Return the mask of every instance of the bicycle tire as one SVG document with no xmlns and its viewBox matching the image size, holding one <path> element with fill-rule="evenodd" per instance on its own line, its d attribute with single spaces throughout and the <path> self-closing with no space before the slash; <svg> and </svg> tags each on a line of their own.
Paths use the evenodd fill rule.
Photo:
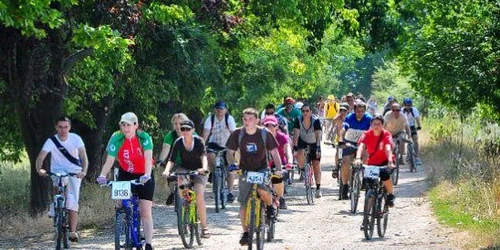
<svg viewBox="0 0 500 250">
<path fill-rule="evenodd" d="M 413 143 L 408 143 L 408 149 L 407 147 L 408 152 L 408 156 L 410 168 L 410 172 L 416 172 L 416 157 L 415 155 Z"/>
<path fill-rule="evenodd" d="M 115 215 L 115 250 L 126 249 L 132 249 L 132 247 L 130 243 L 130 238 L 128 213 L 126 212 L 122 209 L 117 209 Z"/>
<path fill-rule="evenodd" d="M 256 206 L 256 202 L 253 198 L 249 198 L 248 202 L 250 202 L 250 206 L 251 206 L 249 218 L 248 229 L 248 250 L 252 250 L 253 244 L 253 235 L 255 231 L 255 225 L 256 223 L 255 218 L 256 214 L 255 212 Z"/>
<path fill-rule="evenodd" d="M 304 167 L 304 179 L 306 195 L 307 204 L 310 205 L 314 203 L 312 193 L 312 189 L 309 177 L 310 166 L 307 163 Z"/>
<path fill-rule="evenodd" d="M 221 192 L 219 183 L 220 169 L 217 169 L 216 167 L 215 171 L 212 176 L 212 187 L 214 196 L 215 206 L 215 212 L 219 214 L 220 210 L 219 205 L 223 205 L 220 202 L 221 199 L 220 198 Z"/>
<path fill-rule="evenodd" d="M 221 209 L 225 209 L 226 207 L 227 201 L 228 189 L 226 186 L 225 181 L 227 177 L 224 170 L 221 171 L 220 186 L 220 197 Z"/>
<path fill-rule="evenodd" d="M 388 220 L 389 213 L 388 212 L 389 209 L 387 203 L 387 194 L 385 193 L 378 199 L 379 201 L 377 205 L 377 232 L 379 237 L 382 238 L 384 237 L 386 232 Z"/>
<path fill-rule="evenodd" d="M 56 225 L 55 223 L 56 229 L 55 236 L 56 246 L 56 250 L 58 250 L 62 249 L 63 241 L 63 232 L 64 228 L 63 221 L 63 214 L 62 207 L 59 207 L 59 204 L 57 204 L 55 210 L 55 219 Z"/>
<path fill-rule="evenodd" d="M 201 230 L 200 219 L 198 213 L 196 203 L 194 206 L 195 219 L 194 223 L 193 220 L 191 223 L 193 228 L 192 231 L 194 231 L 196 241 L 199 246 L 203 245 L 201 237 Z"/>
<path fill-rule="evenodd" d="M 267 242 L 271 242 L 274 238 L 275 228 L 275 223 L 276 223 L 275 219 L 271 219 L 273 220 L 268 220 L 268 229 L 266 233 L 266 238 Z M 276 211 L 277 211 L 279 210 L 279 206 L 278 205 Z M 276 216 L 278 216 L 278 212 L 276 214 Z"/>
<path fill-rule="evenodd" d="M 256 228 L 256 249 L 259 250 L 263 250 L 264 248 L 264 242 L 266 241 L 265 236 L 266 238 L 266 226 L 265 219 L 266 215 L 265 211 L 265 207 L 263 204 L 263 202 L 260 202 L 260 221 Z"/>
<path fill-rule="evenodd" d="M 62 234 L 63 232 L 62 238 L 63 236 L 63 248 L 65 249 L 69 249 L 70 247 L 70 243 L 69 238 L 70 234 L 69 223 L 68 213 L 66 209 L 64 208 L 62 208 L 62 215 L 63 229 Z"/>
<path fill-rule="evenodd" d="M 365 237 L 365 239 L 370 240 L 373 236 L 374 228 L 374 224 L 375 220 L 374 216 L 375 194 L 373 189 L 368 189 L 365 195 L 365 200 L 363 216 L 363 229 Z"/>
<path fill-rule="evenodd" d="M 194 235 L 192 232 L 192 228 L 190 227 L 189 218 L 189 214 L 188 207 L 184 206 L 183 202 L 183 198 L 179 199 L 179 203 L 180 201 L 179 207 L 177 210 L 177 220 L 179 236 L 181 237 L 181 240 L 185 248 L 191 248 L 193 247 L 194 239 Z"/>
<path fill-rule="evenodd" d="M 396 159 L 395 162 L 396 168 L 395 166 L 394 172 L 391 177 L 391 178 L 393 185 L 397 185 L 398 184 L 399 176 L 400 160 L 399 143 L 396 143 L 395 148 L 395 155 Z"/>
<path fill-rule="evenodd" d="M 360 171 L 357 167 L 355 171 L 354 169 L 354 172 L 351 177 L 351 184 L 350 197 L 351 209 L 351 213 L 355 214 L 356 213 L 359 200 L 360 193 L 361 187 Z"/>
</svg>

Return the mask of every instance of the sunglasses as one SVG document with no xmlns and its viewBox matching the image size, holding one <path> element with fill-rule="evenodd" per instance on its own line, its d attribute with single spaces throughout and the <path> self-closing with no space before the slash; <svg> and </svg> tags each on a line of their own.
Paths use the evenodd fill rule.
<svg viewBox="0 0 500 250">
<path fill-rule="evenodd" d="M 190 129 L 192 128 L 182 127 L 181 126 L 180 131 L 185 132 L 192 130 Z"/>
<path fill-rule="evenodd" d="M 398 110 L 391 110 L 394 112 L 400 112 L 400 109 L 396 109 Z"/>
<path fill-rule="evenodd" d="M 270 128 L 268 127 L 273 127 L 273 128 L 278 126 L 276 125 L 271 124 L 267 124 L 263 126 Z"/>
<path fill-rule="evenodd" d="M 308 109 L 309 110 L 302 110 L 303 113 L 306 113 L 312 111 Z"/>
</svg>

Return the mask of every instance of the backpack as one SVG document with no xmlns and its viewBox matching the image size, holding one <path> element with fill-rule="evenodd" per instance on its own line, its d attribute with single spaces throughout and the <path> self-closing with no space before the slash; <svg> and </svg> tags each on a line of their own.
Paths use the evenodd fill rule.
<svg viewBox="0 0 500 250">
<path fill-rule="evenodd" d="M 267 129 L 263 128 L 258 128 L 259 131 L 260 129 L 261 136 L 262 142 L 263 140 L 264 147 L 266 151 L 266 155 L 267 153 Z M 241 142 L 244 135 L 245 131 L 244 127 L 242 127 L 240 132 L 238 136 L 238 148 L 240 148 Z"/>
<path fill-rule="evenodd" d="M 414 118 L 415 116 L 413 110 L 415 108 L 411 107 L 410 110 L 410 112 L 406 112 L 406 108 L 403 108 L 403 112 L 406 114 L 412 113 L 411 114 Z"/>
</svg>

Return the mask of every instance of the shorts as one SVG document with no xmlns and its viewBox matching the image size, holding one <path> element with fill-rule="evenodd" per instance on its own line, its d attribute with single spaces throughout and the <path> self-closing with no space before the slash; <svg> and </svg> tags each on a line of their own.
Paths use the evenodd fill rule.
<svg viewBox="0 0 500 250">
<path fill-rule="evenodd" d="M 132 185 L 132 188 L 134 188 L 138 195 L 139 199 L 153 201 L 153 198 L 155 186 L 155 184 L 154 175 L 152 171 L 150 180 L 143 185 Z M 120 181 L 128 181 L 138 179 L 144 174 L 136 174 L 130 173 L 125 171 L 120 168 L 117 180 Z"/>
<path fill-rule="evenodd" d="M 206 175 L 200 175 L 198 174 L 194 176 L 193 177 L 191 180 L 195 185 L 198 184 L 204 185 L 202 186 L 205 187 L 208 180 L 208 176 Z M 185 168 L 179 167 L 176 172 L 177 173 L 187 173 L 194 170 L 190 170 Z"/>
<path fill-rule="evenodd" d="M 76 177 L 70 176 L 66 176 L 68 177 L 63 177 L 63 182 L 65 186 L 66 184 L 66 202 L 65 207 L 69 210 L 74 211 L 78 211 L 79 209 L 79 194 L 82 180 Z M 58 181 L 56 176 L 51 176 L 54 188 L 58 186 Z"/>
<path fill-rule="evenodd" d="M 310 153 L 311 159 L 316 161 L 320 161 L 321 157 L 321 155 L 320 154 L 319 158 L 316 158 L 317 155 L 316 154 L 317 151 L 316 150 L 318 146 L 317 147 L 316 143 L 311 143 L 311 144 L 304 142 L 299 136 L 297 147 L 298 150 L 302 150 L 305 149 L 309 144 L 310 149 Z"/>
<path fill-rule="evenodd" d="M 248 200 L 248 198 L 251 194 L 253 184 L 251 183 L 246 182 L 246 172 L 243 173 L 243 174 L 239 176 L 239 193 L 238 200 L 240 204 L 240 209 L 241 209 L 245 208 Z M 262 184 L 258 184 L 258 188 L 267 191 L 265 192 L 269 192 L 269 186 L 268 188 L 267 177 L 266 179 L 266 183 Z M 268 173 L 268 171 L 266 170 L 262 170 L 258 172 L 264 172 Z"/>
<path fill-rule="evenodd" d="M 410 126 L 411 134 L 411 136 L 417 135 L 417 130 L 415 126 Z"/>
<path fill-rule="evenodd" d="M 356 153 L 358 148 L 357 146 L 347 145 L 346 146 L 346 147 L 342 149 L 342 156 L 344 157 L 352 155 Z"/>
</svg>

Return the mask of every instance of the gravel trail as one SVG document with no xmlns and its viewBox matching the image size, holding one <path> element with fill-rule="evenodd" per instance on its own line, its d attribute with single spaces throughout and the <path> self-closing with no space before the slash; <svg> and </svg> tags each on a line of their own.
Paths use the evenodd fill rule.
<svg viewBox="0 0 500 250">
<path fill-rule="evenodd" d="M 276 238 L 273 242 L 265 244 L 265 249 L 442 249 L 455 249 L 448 239 L 447 229 L 441 228 L 432 214 L 429 203 L 424 194 L 426 190 L 425 174 L 422 170 L 414 174 L 408 171 L 407 166 L 403 166 L 400 175 L 400 182 L 395 191 L 397 198 L 395 207 L 391 209 L 386 237 L 382 239 L 375 234 L 372 240 L 366 241 L 360 227 L 362 220 L 362 211 L 354 215 L 349 212 L 350 205 L 348 201 L 337 201 L 338 182 L 331 177 L 331 171 L 333 164 L 334 149 L 326 144 L 323 148 L 322 169 L 322 185 L 323 197 L 315 200 L 315 205 L 309 206 L 305 199 L 303 185 L 295 182 L 288 196 L 288 210 L 282 210 L 276 228 Z M 213 237 L 205 240 L 199 249 L 246 249 L 246 247 L 240 247 L 238 243 L 241 232 L 238 216 L 238 205 L 234 203 L 220 213 L 215 214 L 212 199 L 208 198 L 209 229 Z M 177 234 L 176 219 L 173 207 L 164 206 L 163 200 L 155 203 L 153 214 L 155 224 L 154 245 L 155 249 L 183 249 L 181 241 Z M 100 231 L 92 230 L 82 231 L 80 242 L 72 245 L 72 249 L 113 249 L 113 232 L 111 228 L 107 228 Z M 36 238 L 27 239 L 17 243 L 15 247 L 6 242 L 0 243 L 0 248 L 48 249 L 53 247 L 52 235 L 48 233 Z M 359 204 L 362 209 L 364 191 Z M 208 190 L 206 197 L 211 196 Z"/>
</svg>

